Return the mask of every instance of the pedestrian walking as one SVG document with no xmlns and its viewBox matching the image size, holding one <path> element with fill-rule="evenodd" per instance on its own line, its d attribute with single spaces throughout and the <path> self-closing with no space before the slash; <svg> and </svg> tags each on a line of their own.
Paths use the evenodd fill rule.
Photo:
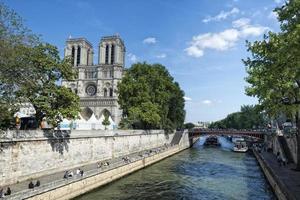
<svg viewBox="0 0 300 200">
<path fill-rule="evenodd" d="M 277 152 L 277 156 L 276 156 L 278 164 L 279 164 L 280 167 L 282 163 L 282 159 L 280 155 L 280 152 Z"/>
</svg>

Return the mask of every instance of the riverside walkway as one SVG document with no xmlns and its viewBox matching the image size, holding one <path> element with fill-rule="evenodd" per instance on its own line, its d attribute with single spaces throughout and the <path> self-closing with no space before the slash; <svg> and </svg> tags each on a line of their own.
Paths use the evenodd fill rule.
<svg viewBox="0 0 300 200">
<path fill-rule="evenodd" d="M 0 199 L 20 199 L 20 197 L 24 198 L 29 197 L 60 186 L 68 184 L 93 175 L 105 172 L 118 167 L 123 166 L 129 163 L 137 161 L 145 158 L 165 151 L 173 147 L 170 145 L 165 145 L 160 147 L 146 150 L 132 154 L 123 156 L 113 159 L 100 161 L 100 163 L 109 162 L 109 165 L 98 168 L 97 164 L 98 162 L 81 166 L 79 168 L 84 171 L 84 175 L 82 178 L 79 174 L 78 177 L 75 172 L 78 168 L 74 168 L 68 169 L 69 172 L 72 171 L 74 172 L 74 176 L 67 179 L 63 178 L 66 171 L 63 171 L 48 175 L 40 177 L 36 179 L 29 180 L 18 183 L 12 185 L 8 185 L 4 187 L 4 192 L 8 186 L 11 188 L 12 194 L 8 196 L 1 198 Z M 28 189 L 28 185 L 31 180 L 35 184 L 38 179 L 40 181 L 41 185 L 32 189 Z M 125 157 L 130 159 L 128 160 L 124 160 Z"/>
<path fill-rule="evenodd" d="M 299 200 L 300 198 L 300 171 L 296 171 L 292 169 L 295 168 L 295 164 L 288 164 L 285 166 L 279 165 L 279 163 L 278 163 L 275 155 L 269 152 L 262 151 L 262 152 L 257 154 L 260 156 L 267 166 L 270 172 L 274 178 L 277 182 L 280 188 L 282 188 L 284 194 L 287 198 L 289 200 Z"/>
</svg>

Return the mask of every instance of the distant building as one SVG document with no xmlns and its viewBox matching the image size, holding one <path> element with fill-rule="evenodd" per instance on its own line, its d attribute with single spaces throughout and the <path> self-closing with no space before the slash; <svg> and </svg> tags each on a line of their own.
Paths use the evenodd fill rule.
<svg viewBox="0 0 300 200">
<path fill-rule="evenodd" d="M 199 122 L 201 121 L 197 122 L 195 125 L 195 128 L 208 128 L 210 124 L 210 122 Z"/>
<path fill-rule="evenodd" d="M 98 120 L 102 116 L 104 112 L 107 112 L 116 124 L 119 124 L 122 114 L 117 101 L 118 100 L 117 93 L 117 85 L 124 73 L 125 55 L 125 46 L 123 40 L 117 35 L 100 38 L 98 49 L 98 63 L 94 65 L 93 60 L 94 50 L 92 45 L 86 38 L 69 38 L 66 42 L 65 52 L 64 53 L 65 57 L 69 56 L 72 60 L 74 68 L 78 69 L 78 78 L 73 81 L 62 81 L 62 85 L 70 89 L 80 97 L 80 105 L 82 110 L 81 115 L 86 121 L 94 114 Z"/>
</svg>

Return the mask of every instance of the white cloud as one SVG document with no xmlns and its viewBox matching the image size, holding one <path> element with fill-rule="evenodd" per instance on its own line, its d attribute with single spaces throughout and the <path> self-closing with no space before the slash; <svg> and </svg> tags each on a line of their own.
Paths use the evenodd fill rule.
<svg viewBox="0 0 300 200">
<path fill-rule="evenodd" d="M 248 18 L 240 18 L 240 19 L 233 21 L 232 24 L 234 28 L 240 28 L 246 26 L 250 24 L 250 19 Z"/>
<path fill-rule="evenodd" d="M 185 101 L 189 101 L 193 100 L 189 97 L 183 96 L 185 97 L 183 97 Z"/>
<path fill-rule="evenodd" d="M 207 105 L 211 105 L 213 102 L 210 100 L 204 100 L 200 103 Z"/>
<path fill-rule="evenodd" d="M 137 56 L 131 53 L 128 53 L 127 55 L 130 61 L 134 63 L 137 62 L 138 59 Z"/>
<path fill-rule="evenodd" d="M 204 55 L 204 51 L 197 47 L 198 46 L 191 45 L 191 46 L 185 49 L 184 51 L 186 51 L 189 56 L 196 57 L 198 58 L 203 56 Z"/>
<path fill-rule="evenodd" d="M 156 58 L 166 58 L 168 56 L 164 53 L 161 54 L 156 56 Z"/>
<path fill-rule="evenodd" d="M 202 22 L 207 23 L 211 21 L 219 21 L 224 20 L 230 16 L 233 15 L 237 14 L 241 11 L 239 9 L 234 7 L 234 8 L 231 9 L 233 10 L 227 11 L 228 12 L 222 10 L 219 14 L 213 17 L 209 16 L 206 18 L 202 20 Z"/>
<path fill-rule="evenodd" d="M 235 46 L 240 39 L 244 39 L 248 37 L 261 35 L 269 29 L 268 27 L 264 27 L 259 25 L 250 25 L 250 19 L 246 18 L 242 18 L 234 21 L 232 23 L 233 28 L 227 29 L 221 32 L 217 33 L 207 33 L 198 35 L 193 37 L 189 47 L 184 50 L 187 54 L 187 55 L 198 58 L 204 55 L 204 50 L 208 49 L 220 51 L 224 51 L 229 49 Z"/>
<path fill-rule="evenodd" d="M 153 44 L 157 43 L 157 42 L 156 38 L 152 37 L 147 37 L 149 38 L 145 38 L 143 41 L 144 44 Z"/>
</svg>

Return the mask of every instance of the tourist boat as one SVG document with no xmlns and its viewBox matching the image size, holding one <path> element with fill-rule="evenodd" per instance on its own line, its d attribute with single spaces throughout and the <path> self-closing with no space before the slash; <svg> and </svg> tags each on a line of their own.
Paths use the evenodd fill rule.
<svg viewBox="0 0 300 200">
<path fill-rule="evenodd" d="M 234 146 L 233 147 L 233 151 L 236 152 L 240 152 L 244 153 L 248 151 L 248 147 L 245 141 L 241 140 L 235 140 L 237 141 L 233 142 Z"/>
<path fill-rule="evenodd" d="M 218 140 L 217 136 L 211 136 L 207 137 L 204 143 L 204 146 L 220 146 L 220 144 Z"/>
</svg>

